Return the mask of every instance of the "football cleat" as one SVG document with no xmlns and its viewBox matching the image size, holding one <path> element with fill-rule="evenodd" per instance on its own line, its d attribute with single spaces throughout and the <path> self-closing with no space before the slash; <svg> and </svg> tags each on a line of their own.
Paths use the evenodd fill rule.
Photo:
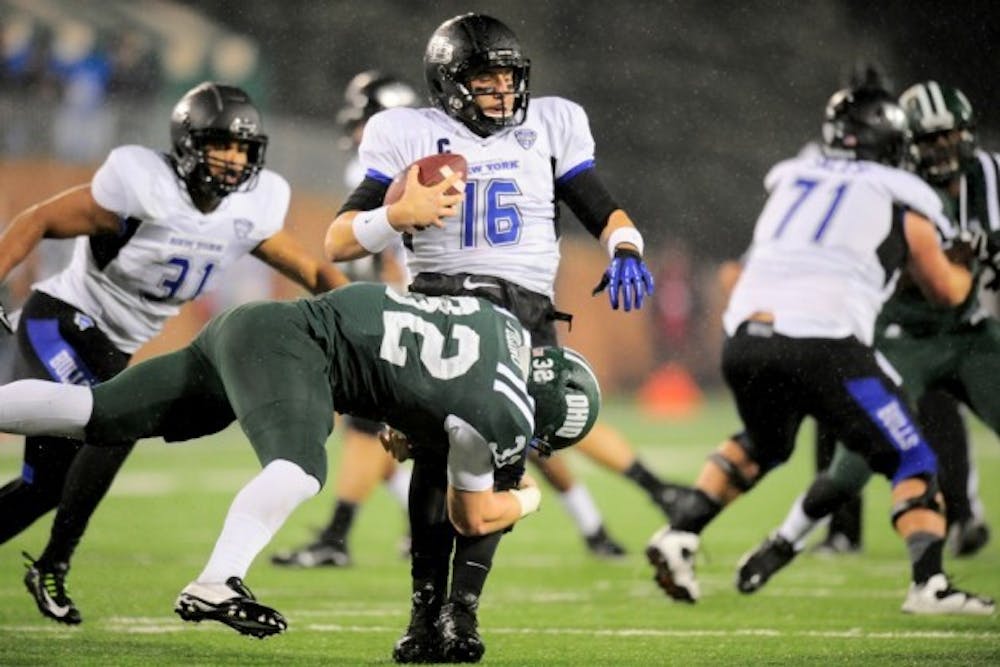
<svg viewBox="0 0 1000 667">
<path fill-rule="evenodd" d="M 327 566 L 334 567 L 347 567 L 353 564 L 349 551 L 345 542 L 341 541 L 332 543 L 320 540 L 295 550 L 275 554 L 271 558 L 272 564 L 281 566 L 310 568 Z"/>
<path fill-rule="evenodd" d="M 609 536 L 602 524 L 596 532 L 591 535 L 585 536 L 585 541 L 588 551 L 593 555 L 600 558 L 613 559 L 621 558 L 627 553 L 624 547 Z"/>
<path fill-rule="evenodd" d="M 476 614 L 478 607 L 478 598 L 471 594 L 455 597 L 443 606 L 438 623 L 443 643 L 442 648 L 445 663 L 476 663 L 480 661 L 485 651 L 485 646 L 478 632 L 478 622 Z"/>
<path fill-rule="evenodd" d="M 960 590 L 952 587 L 946 575 L 938 572 L 923 584 L 911 583 L 907 596 L 901 608 L 905 613 L 936 615 L 949 614 L 972 615 L 991 615 L 995 613 L 995 604 L 993 600 Z"/>
<path fill-rule="evenodd" d="M 989 542 L 990 534 L 988 526 L 974 519 L 970 519 L 962 522 L 955 523 L 949 528 L 947 542 L 949 552 L 956 557 L 970 556 L 978 552 Z"/>
<path fill-rule="evenodd" d="M 239 577 L 230 577 L 225 584 L 192 582 L 182 590 L 176 601 L 174 610 L 183 620 L 197 623 L 203 620 L 214 620 L 222 623 L 245 635 L 253 636 L 261 639 L 283 632 L 287 629 L 287 623 L 283 615 L 271 608 L 259 603 L 251 592 Z"/>
<path fill-rule="evenodd" d="M 412 601 L 410 623 L 404 635 L 395 643 L 392 655 L 394 662 L 404 664 L 437 663 L 443 660 L 441 632 L 437 624 L 442 604 L 439 596 L 436 595 L 432 586 L 427 585 L 412 594 Z"/>
<path fill-rule="evenodd" d="M 39 561 L 34 560 L 29 554 L 22 552 L 27 570 L 24 579 L 25 586 L 34 599 L 39 611 L 44 615 L 58 622 L 71 625 L 79 624 L 83 621 L 80 613 L 67 593 L 65 581 L 69 567 L 67 563 L 58 563 L 51 566 L 42 565 Z"/>
<path fill-rule="evenodd" d="M 767 538 L 754 550 L 744 555 L 738 565 L 736 585 L 739 591 L 743 593 L 753 593 L 762 588 L 771 577 L 794 559 L 798 552 L 792 544 L 776 533 Z"/>
<path fill-rule="evenodd" d="M 696 602 L 700 596 L 700 588 L 695 575 L 695 559 L 701 539 L 695 533 L 671 530 L 667 525 L 652 536 L 646 550 L 647 559 L 654 568 L 654 581 L 674 600 L 691 603 Z"/>
</svg>

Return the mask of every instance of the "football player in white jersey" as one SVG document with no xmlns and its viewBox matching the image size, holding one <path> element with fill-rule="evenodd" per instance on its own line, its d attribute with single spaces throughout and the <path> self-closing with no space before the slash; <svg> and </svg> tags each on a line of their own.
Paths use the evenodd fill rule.
<svg viewBox="0 0 1000 667">
<path fill-rule="evenodd" d="M 889 93 L 872 87 L 837 91 L 826 106 L 823 155 L 792 158 L 773 167 L 764 181 L 770 196 L 756 223 L 752 243 L 723 319 L 727 335 L 722 358 L 723 375 L 734 396 L 746 432 L 709 456 L 694 490 L 677 503 L 672 523 L 653 535 L 646 551 L 659 584 L 672 599 L 693 603 L 701 596 L 694 568 L 702 530 L 730 503 L 791 456 L 800 422 L 808 415 L 836 429 L 839 440 L 892 482 L 892 524 L 906 543 L 912 566 L 912 582 L 902 610 L 914 613 L 992 614 L 994 601 L 953 588 L 942 568 L 945 522 L 937 480 L 937 460 L 911 416 L 894 371 L 872 347 L 876 317 L 893 290 L 904 265 L 931 301 L 953 306 L 964 301 L 974 284 L 967 268 L 950 262 L 939 245 L 938 229 L 953 230 L 935 193 L 915 175 L 895 168 L 902 161 L 908 134 L 906 115 Z"/>
<path fill-rule="evenodd" d="M 377 436 L 382 424 L 350 416 L 344 416 L 344 432 L 334 490 L 335 504 L 329 521 L 312 542 L 298 548 L 273 554 L 270 561 L 276 565 L 308 568 L 324 566 L 343 567 L 353 563 L 348 540 L 358 510 L 381 481 L 406 511 L 410 473 L 409 467 L 400 465 L 383 449 Z M 364 170 L 357 156 L 357 150 L 365 124 L 376 112 L 399 106 L 414 106 L 419 98 L 413 87 L 395 75 L 377 70 L 366 70 L 354 76 L 345 88 L 344 103 L 336 117 L 342 133 L 341 146 L 352 153 L 344 174 L 345 187 L 354 189 L 364 178 Z M 401 239 L 377 254 L 341 264 L 340 268 L 353 280 L 381 281 L 403 290 L 408 280 L 402 256 L 403 249 Z M 408 534 L 402 542 L 401 553 L 409 555 Z"/>
<path fill-rule="evenodd" d="M 537 345 L 556 342 L 554 321 L 568 317 L 555 311 L 552 299 L 559 254 L 556 200 L 565 201 L 587 229 L 607 246 L 612 259 L 599 288 L 608 288 L 612 307 L 639 308 L 654 286 L 642 257 L 643 239 L 631 220 L 600 181 L 594 168 L 594 143 L 583 108 L 557 96 L 529 99 L 529 64 L 514 33 L 503 22 L 477 13 L 446 20 L 430 37 L 423 61 L 433 108 L 394 108 L 375 115 L 366 126 L 359 154 L 367 177 L 349 198 L 327 232 L 326 247 L 329 258 L 340 261 L 375 253 L 404 230 L 408 267 L 415 276 L 410 290 L 431 294 L 476 294 L 511 309 L 532 333 Z M 400 662 L 427 661 L 442 641 L 446 661 L 478 660 L 485 650 L 476 629 L 476 608 L 500 535 L 458 539 L 444 517 L 444 480 L 435 461 L 415 460 L 410 499 L 414 601 L 410 626 L 395 648 L 393 658 Z M 401 201 L 384 207 L 383 198 L 391 179 L 418 158 L 445 152 L 463 154 L 469 166 L 462 195 L 443 194 L 458 178 L 430 187 L 421 186 L 411 171 Z M 634 459 L 635 455 L 618 434 L 598 426 L 580 447 L 592 454 L 601 449 L 624 458 L 628 476 L 658 493 L 672 491 Z M 453 544 L 456 551 L 451 591 L 446 590 Z"/>
<path fill-rule="evenodd" d="M 18 214 L 0 235 L 0 280 L 25 259 L 43 238 L 77 238 L 72 260 L 65 270 L 34 285 L 17 323 L 19 354 L 17 377 L 46 379 L 67 383 L 95 385 L 123 371 L 135 351 L 160 331 L 166 319 L 224 278 L 226 268 L 248 252 L 312 292 L 319 293 L 348 282 L 338 269 L 309 254 L 283 227 L 290 197 L 289 184 L 279 175 L 263 167 L 267 142 L 258 110 L 243 89 L 206 81 L 185 94 L 173 109 L 170 124 L 172 147 L 168 155 L 136 144 L 114 148 L 89 183 L 74 187 Z M 70 447 L 56 438 L 27 437 L 21 476 L 0 489 L 0 543 L 7 541 L 58 505 L 50 541 L 38 561 L 29 559 L 25 582 L 43 614 L 63 623 L 78 624 L 82 617 L 64 589 L 69 562 L 90 518 L 132 447 L 95 447 L 81 441 Z"/>
</svg>

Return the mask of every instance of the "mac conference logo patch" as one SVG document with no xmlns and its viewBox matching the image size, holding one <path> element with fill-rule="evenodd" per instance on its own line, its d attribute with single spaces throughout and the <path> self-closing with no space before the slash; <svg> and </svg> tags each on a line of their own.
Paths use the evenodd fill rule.
<svg viewBox="0 0 1000 667">
<path fill-rule="evenodd" d="M 234 228 L 234 232 L 237 238 L 242 240 L 247 238 L 254 227 L 254 223 L 247 219 L 240 218 L 233 221 Z"/>
<path fill-rule="evenodd" d="M 522 148 L 526 150 L 531 148 L 537 139 L 537 132 L 531 129 L 516 129 L 514 133 L 515 138 Z"/>
</svg>

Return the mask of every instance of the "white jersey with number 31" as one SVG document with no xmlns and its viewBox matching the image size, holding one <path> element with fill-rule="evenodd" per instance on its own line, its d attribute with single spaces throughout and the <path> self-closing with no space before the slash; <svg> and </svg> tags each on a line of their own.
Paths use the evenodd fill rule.
<svg viewBox="0 0 1000 667">
<path fill-rule="evenodd" d="M 594 166 L 594 143 L 585 111 L 576 104 L 556 96 L 532 99 L 524 123 L 483 138 L 438 109 L 393 108 L 378 113 L 367 123 L 358 153 L 368 176 L 387 183 L 415 160 L 445 151 L 464 155 L 469 169 L 465 190 L 465 199 L 458 216 L 446 219 L 444 229 L 430 227 L 413 235 L 407 259 L 410 272 L 466 273 L 496 276 L 552 298 L 559 253 L 555 224 L 555 184 Z"/>
<path fill-rule="evenodd" d="M 743 271 L 724 316 L 725 331 L 731 336 L 742 322 L 758 312 L 771 313 L 777 333 L 796 338 L 842 338 L 854 335 L 865 344 L 872 344 L 875 318 L 893 290 L 906 254 L 902 225 L 894 224 L 895 210 L 912 209 L 930 219 L 945 239 L 953 235 L 953 225 L 943 216 L 941 201 L 928 185 L 911 173 L 872 162 L 812 156 L 789 159 L 774 166 L 764 181 L 770 196 L 757 221 Z"/>
<path fill-rule="evenodd" d="M 119 349 L 131 353 L 159 332 L 165 320 L 175 314 L 182 304 L 211 289 L 222 273 L 232 264 L 282 228 L 290 197 L 290 187 L 280 175 L 263 169 L 256 187 L 248 192 L 236 192 L 226 197 L 215 211 L 203 214 L 194 207 L 183 184 L 163 154 L 141 146 L 125 146 L 114 149 L 92 178 L 91 193 L 100 207 L 118 214 L 122 221 L 120 234 L 78 237 L 72 260 L 65 270 L 32 287 L 70 304 L 89 315 Z"/>
</svg>

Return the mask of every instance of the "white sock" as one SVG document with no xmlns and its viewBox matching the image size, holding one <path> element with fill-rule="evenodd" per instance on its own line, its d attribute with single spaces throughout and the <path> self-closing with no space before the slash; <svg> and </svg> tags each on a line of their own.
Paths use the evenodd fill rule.
<svg viewBox="0 0 1000 667">
<path fill-rule="evenodd" d="M 777 531 L 779 535 L 794 545 L 799 551 L 804 545 L 804 541 L 808 536 L 823 520 L 812 520 L 802 509 L 804 494 L 796 498 L 785 519 Z"/>
<path fill-rule="evenodd" d="M 408 494 L 412 470 L 408 465 L 406 466 L 397 466 L 394 472 L 385 483 L 388 490 L 401 506 L 404 510 L 408 510 Z"/>
<path fill-rule="evenodd" d="M 561 493 L 559 497 L 565 508 L 572 518 L 581 533 L 585 536 L 592 536 L 602 526 L 602 517 L 588 489 L 581 483 L 576 483 L 568 491 Z"/>
<path fill-rule="evenodd" d="M 196 580 L 201 583 L 223 583 L 233 576 L 244 578 L 253 560 L 268 543 L 294 509 L 300 504 L 318 493 L 320 487 L 319 482 L 294 463 L 280 459 L 271 462 L 237 494 L 231 505 L 222 529 L 210 558 L 204 569 Z"/>
<path fill-rule="evenodd" d="M 92 413 L 93 399 L 91 388 L 85 385 L 63 384 L 44 380 L 30 379 L 13 382 L 0 387 L 0 432 L 20 434 L 28 436 L 49 435 L 79 440 L 83 438 L 85 427 Z"/>
</svg>

